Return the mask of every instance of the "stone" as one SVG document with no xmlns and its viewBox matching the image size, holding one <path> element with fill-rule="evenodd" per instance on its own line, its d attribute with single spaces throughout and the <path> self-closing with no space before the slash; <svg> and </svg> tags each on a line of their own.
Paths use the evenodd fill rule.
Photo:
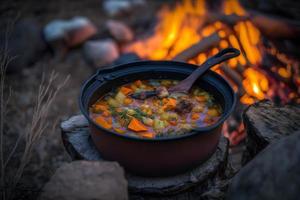
<svg viewBox="0 0 300 200">
<path fill-rule="evenodd" d="M 271 200 L 283 200 L 281 199 L 290 200 L 299 199 L 300 171 L 300 130 L 291 135 L 276 141 L 268 146 L 235 175 L 229 187 L 227 195 L 227 200 L 254 200 L 258 199 Z"/>
<path fill-rule="evenodd" d="M 128 199 L 127 182 L 124 176 L 124 172 L 117 162 L 81 161 L 75 161 L 64 165 L 57 169 L 57 170 L 48 183 L 44 187 L 40 196 L 39 200 L 89 200 L 124 200 Z"/>
<path fill-rule="evenodd" d="M 98 40 L 88 41 L 84 44 L 83 49 L 83 53 L 84 57 L 88 64 L 89 64 L 94 67 L 102 67 L 110 64 L 119 57 L 119 52 L 118 48 L 116 44 L 113 40 L 107 39 L 105 40 Z"/>
<path fill-rule="evenodd" d="M 117 0 L 104 0 L 102 5 L 105 12 L 110 16 L 115 16 L 120 15 L 123 13 L 127 13 L 131 10 L 138 6 L 142 6 L 146 4 L 146 1 L 144 0 L 121 0 L 123 1 Z"/>
<path fill-rule="evenodd" d="M 7 30 L 2 30 L 0 33 L 0 47 L 4 49 L 4 48 L 7 43 L 7 51 L 9 56 L 13 58 L 11 62 L 8 64 L 7 71 L 9 73 L 16 73 L 29 66 L 38 60 L 38 59 L 46 49 L 46 44 L 42 37 L 42 30 L 37 22 L 33 19 L 28 18 L 18 21 L 12 29 L 6 34 Z"/>
<path fill-rule="evenodd" d="M 108 30 L 115 40 L 121 43 L 124 43 L 132 41 L 134 37 L 133 31 L 130 28 L 130 27 L 123 23 L 123 22 L 115 20 L 108 20 L 106 23 Z"/>
<path fill-rule="evenodd" d="M 246 146 L 247 151 L 245 153 L 243 160 L 244 163 L 250 160 L 268 145 L 281 139 L 291 134 L 300 129 L 300 106 L 292 104 L 282 105 L 277 105 L 272 102 L 268 100 L 263 100 L 252 105 L 248 107 L 245 111 L 243 115 L 243 119 L 245 127 L 247 131 Z"/>
<path fill-rule="evenodd" d="M 81 44 L 88 39 L 93 36 L 97 33 L 97 29 L 93 23 L 88 19 L 85 17 L 80 17 L 82 16 L 78 17 L 75 17 L 71 19 L 67 20 L 62 20 L 60 19 L 54 20 L 50 22 L 45 26 L 43 31 L 45 39 L 50 45 L 51 47 L 55 49 L 57 44 L 62 41 L 67 47 L 73 47 Z"/>
</svg>

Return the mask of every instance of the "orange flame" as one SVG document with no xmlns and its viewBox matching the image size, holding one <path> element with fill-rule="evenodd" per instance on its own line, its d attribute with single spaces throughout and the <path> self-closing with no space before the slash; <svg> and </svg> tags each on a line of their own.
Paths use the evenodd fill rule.
<svg viewBox="0 0 300 200">
<path fill-rule="evenodd" d="M 197 64 L 201 64 L 211 55 L 216 53 L 221 49 L 231 46 L 241 50 L 243 54 L 237 58 L 231 60 L 227 63 L 231 68 L 235 68 L 240 65 L 247 69 L 243 73 L 243 83 L 246 93 L 241 99 L 241 103 L 249 104 L 266 97 L 266 93 L 268 89 L 268 79 L 261 73 L 251 68 L 252 65 L 258 65 L 261 61 L 261 55 L 259 47 L 260 39 L 260 31 L 249 21 L 241 21 L 236 24 L 231 31 L 228 31 L 228 27 L 224 24 L 218 21 L 212 24 L 206 25 L 205 22 L 209 14 L 205 4 L 205 0 L 199 0 L 195 1 L 189 0 L 183 0 L 182 3 L 177 3 L 174 9 L 166 8 L 162 9 L 158 15 L 159 22 L 156 27 L 153 35 L 145 39 L 139 40 L 125 47 L 124 51 L 137 53 L 140 57 L 155 60 L 171 59 L 176 55 L 199 41 L 203 38 L 217 32 L 221 39 L 218 46 L 206 52 L 202 52 L 195 58 L 187 62 Z M 223 6 L 223 14 L 227 15 L 234 14 L 241 16 L 247 16 L 246 12 L 241 6 L 237 0 L 225 0 Z M 278 72 L 284 76 L 289 74 L 282 69 Z"/>
</svg>

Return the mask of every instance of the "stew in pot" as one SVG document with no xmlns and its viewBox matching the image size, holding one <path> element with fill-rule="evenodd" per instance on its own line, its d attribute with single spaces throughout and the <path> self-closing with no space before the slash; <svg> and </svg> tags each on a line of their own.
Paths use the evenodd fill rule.
<svg viewBox="0 0 300 200">
<path fill-rule="evenodd" d="M 150 80 L 139 80 L 122 86 L 110 92 L 97 100 L 90 108 L 90 115 L 94 122 L 106 129 L 113 131 L 119 134 L 125 134 L 137 137 L 146 138 L 165 137 L 183 134 L 190 132 L 193 128 L 209 126 L 217 121 L 222 113 L 222 108 L 215 100 L 213 96 L 203 89 L 196 86 L 193 87 L 188 94 L 178 93 L 168 94 L 168 88 L 177 84 L 178 80 L 161 79 L 163 80 L 152 79 Z M 159 95 L 142 100 L 131 98 L 130 94 L 154 89 L 159 87 L 160 91 Z"/>
</svg>

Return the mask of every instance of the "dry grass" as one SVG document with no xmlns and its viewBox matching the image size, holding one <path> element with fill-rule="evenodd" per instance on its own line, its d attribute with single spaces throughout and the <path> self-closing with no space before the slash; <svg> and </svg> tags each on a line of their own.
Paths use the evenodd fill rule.
<svg viewBox="0 0 300 200">
<path fill-rule="evenodd" d="M 34 146 L 36 145 L 45 131 L 50 125 L 47 119 L 50 109 L 58 93 L 67 82 L 69 78 L 69 76 L 62 82 L 56 87 L 52 87 L 54 82 L 58 77 L 58 73 L 52 72 L 48 78 L 43 75 L 37 94 L 35 104 L 32 115 L 31 121 L 25 129 L 25 134 L 20 134 L 16 142 L 13 147 L 11 147 L 7 156 L 4 155 L 4 141 L 5 143 L 4 130 L 5 120 L 7 111 L 7 107 L 9 103 L 9 95 L 5 94 L 5 90 L 7 87 L 5 84 L 6 69 L 8 64 L 11 60 L 8 55 L 5 48 L 1 54 L 0 67 L 0 127 L 0 169 L 1 173 L 0 177 L 1 181 L 1 196 L 3 200 L 8 199 L 12 199 L 17 185 L 22 177 L 25 167 L 29 164 L 30 160 Z M 18 167 L 14 173 L 13 177 L 7 177 L 6 172 L 8 164 L 15 153 L 17 148 L 19 148 L 19 141 L 24 138 L 25 145 Z"/>
</svg>

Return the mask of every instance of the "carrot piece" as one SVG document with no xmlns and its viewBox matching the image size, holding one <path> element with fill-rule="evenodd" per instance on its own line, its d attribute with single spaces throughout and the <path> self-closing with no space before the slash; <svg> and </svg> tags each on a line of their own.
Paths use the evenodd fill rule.
<svg viewBox="0 0 300 200">
<path fill-rule="evenodd" d="M 169 124 L 171 124 L 172 126 L 176 126 L 177 125 L 177 121 L 173 120 L 169 121 L 168 120 Z"/>
<path fill-rule="evenodd" d="M 106 110 L 102 112 L 102 114 L 104 117 L 108 117 L 112 114 L 107 110 Z"/>
<path fill-rule="evenodd" d="M 141 132 L 140 131 L 139 136 L 146 138 L 154 138 L 154 134 L 151 132 Z"/>
<path fill-rule="evenodd" d="M 124 105 L 128 105 L 132 103 L 133 101 L 131 98 L 127 97 L 126 99 L 125 97 L 124 104 Z"/>
<path fill-rule="evenodd" d="M 135 85 L 139 87 L 142 85 L 142 81 L 140 80 L 138 80 L 134 82 Z"/>
<path fill-rule="evenodd" d="M 93 111 L 96 112 L 102 112 L 107 110 L 108 109 L 106 105 L 96 104 L 93 106 Z"/>
<path fill-rule="evenodd" d="M 106 121 L 110 124 L 112 124 L 112 120 L 113 122 L 112 117 L 109 117 L 109 119 L 108 117 Z"/>
<path fill-rule="evenodd" d="M 133 92 L 134 91 L 130 88 L 123 86 L 122 86 L 120 90 L 124 95 L 127 95 Z"/>
<path fill-rule="evenodd" d="M 196 120 L 200 118 L 200 114 L 198 113 L 192 113 L 191 118 L 192 120 Z"/>
<path fill-rule="evenodd" d="M 138 119 L 134 118 L 133 117 L 128 126 L 128 130 L 129 129 L 136 132 L 146 131 L 148 130 L 147 127 L 142 124 Z"/>
<path fill-rule="evenodd" d="M 176 99 L 170 98 L 168 104 L 170 107 L 175 108 L 176 106 Z"/>
<path fill-rule="evenodd" d="M 163 104 L 167 104 L 169 101 L 169 99 L 167 98 L 163 98 L 162 100 Z"/>
<path fill-rule="evenodd" d="M 110 123 L 107 121 L 106 121 L 104 117 L 100 116 L 99 116 L 95 118 L 96 123 L 100 125 L 104 128 L 108 129 L 112 128 L 112 123 Z"/>
<path fill-rule="evenodd" d="M 176 107 L 176 103 L 177 103 L 176 99 L 170 98 L 169 98 L 167 102 L 163 107 L 163 110 L 170 109 L 174 109 Z"/>
</svg>

